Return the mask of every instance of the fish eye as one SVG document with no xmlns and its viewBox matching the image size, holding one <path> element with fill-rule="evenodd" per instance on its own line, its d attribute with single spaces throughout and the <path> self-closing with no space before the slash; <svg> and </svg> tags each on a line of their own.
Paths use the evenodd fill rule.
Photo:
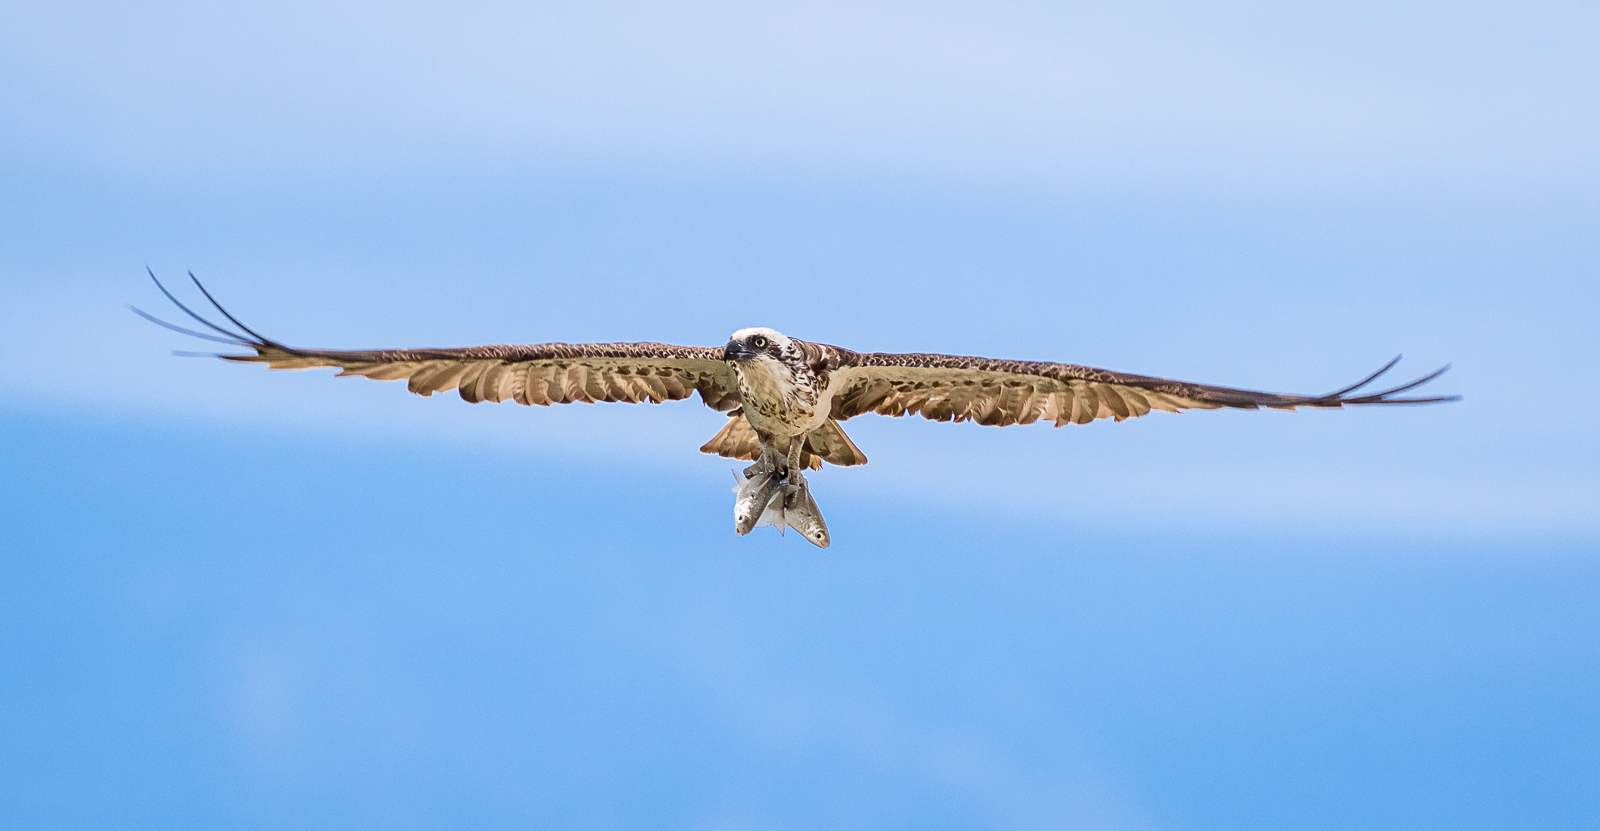
<svg viewBox="0 0 1600 831">
<path fill-rule="evenodd" d="M 759 335 L 751 339 L 751 344 L 756 348 L 760 349 L 768 347 L 768 339 Z"/>
</svg>

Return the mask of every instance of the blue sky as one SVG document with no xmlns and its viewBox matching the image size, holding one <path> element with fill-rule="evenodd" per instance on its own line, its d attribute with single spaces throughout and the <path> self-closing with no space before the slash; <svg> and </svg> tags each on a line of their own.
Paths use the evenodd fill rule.
<svg viewBox="0 0 1600 831">
<path fill-rule="evenodd" d="M 1598 822 L 1600 440 L 1595 439 L 1600 185 L 1600 14 L 1586 4 L 1174 4 L 589 4 L 580 11 L 526 4 L 82 4 L 9 6 L 0 40 L 0 524 L 1 809 L 32 827 L 945 828 L 1586 828 Z M 1261 389 L 1320 393 L 1406 353 L 1401 374 L 1455 364 L 1435 388 L 1466 397 L 1454 406 L 1325 413 L 1193 413 L 1054 430 L 857 419 L 847 427 L 872 464 L 813 476 L 835 543 L 823 553 L 792 536 L 730 534 L 729 463 L 694 452 L 722 420 L 696 404 L 529 409 L 410 397 L 398 386 L 170 357 L 197 345 L 138 320 L 121 305 L 162 308 L 144 265 L 175 279 L 191 268 L 248 324 L 293 345 L 346 347 L 639 339 L 710 345 L 751 324 L 854 348 L 1046 359 Z"/>
</svg>

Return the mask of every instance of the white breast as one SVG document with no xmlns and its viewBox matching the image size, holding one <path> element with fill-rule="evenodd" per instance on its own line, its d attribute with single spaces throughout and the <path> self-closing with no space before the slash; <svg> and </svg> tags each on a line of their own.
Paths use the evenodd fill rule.
<svg viewBox="0 0 1600 831">
<path fill-rule="evenodd" d="M 823 405 L 818 391 L 794 377 L 788 369 L 776 361 L 763 360 L 751 362 L 739 368 L 740 391 L 746 417 L 759 433 L 784 436 L 804 435 L 822 426 L 826 422 L 828 407 Z"/>
</svg>

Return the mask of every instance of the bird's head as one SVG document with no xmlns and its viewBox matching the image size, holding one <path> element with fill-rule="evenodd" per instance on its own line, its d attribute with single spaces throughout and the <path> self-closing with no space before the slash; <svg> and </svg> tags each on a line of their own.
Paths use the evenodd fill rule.
<svg viewBox="0 0 1600 831">
<path fill-rule="evenodd" d="M 723 359 L 744 369 L 768 362 L 791 367 L 800 361 L 801 351 L 798 344 L 790 338 L 770 328 L 757 327 L 739 330 L 733 334 L 724 349 Z"/>
</svg>

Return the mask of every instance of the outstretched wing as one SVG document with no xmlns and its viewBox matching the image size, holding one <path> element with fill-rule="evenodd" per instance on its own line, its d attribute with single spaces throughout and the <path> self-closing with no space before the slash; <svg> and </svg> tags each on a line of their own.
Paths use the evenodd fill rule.
<svg viewBox="0 0 1600 831">
<path fill-rule="evenodd" d="M 195 280 L 195 285 L 238 332 L 216 325 L 185 306 L 157 281 L 157 286 L 177 307 L 217 335 L 177 327 L 134 308 L 143 317 L 168 328 L 208 340 L 250 348 L 254 354 L 216 356 L 231 361 L 266 364 L 270 369 L 340 368 L 339 376 L 354 375 L 381 380 L 407 380 L 409 391 L 425 396 L 454 389 L 468 403 L 512 401 L 529 405 L 600 401 L 657 403 L 686 398 L 698 391 L 706 405 L 723 412 L 739 405 L 736 377 L 717 348 L 679 346 L 656 343 L 637 343 L 506 345 L 435 349 L 375 350 L 326 350 L 293 348 L 259 335 L 232 316 Z"/>
<path fill-rule="evenodd" d="M 1069 364 L 999 360 L 931 354 L 853 353 L 835 348 L 840 372 L 846 373 L 833 400 L 831 417 L 842 420 L 868 412 L 891 416 L 918 414 L 935 421 L 972 421 L 986 425 L 1028 424 L 1044 418 L 1058 426 L 1109 417 L 1119 421 L 1158 410 L 1173 412 L 1194 408 L 1291 409 L 1302 407 L 1334 408 L 1352 405 L 1429 403 L 1456 400 L 1457 396 L 1402 398 L 1394 397 L 1440 376 L 1448 366 L 1409 383 L 1374 393 L 1354 394 L 1395 365 L 1399 357 L 1359 383 L 1326 395 L 1286 395 L 1191 383 L 1116 372 Z"/>
</svg>

